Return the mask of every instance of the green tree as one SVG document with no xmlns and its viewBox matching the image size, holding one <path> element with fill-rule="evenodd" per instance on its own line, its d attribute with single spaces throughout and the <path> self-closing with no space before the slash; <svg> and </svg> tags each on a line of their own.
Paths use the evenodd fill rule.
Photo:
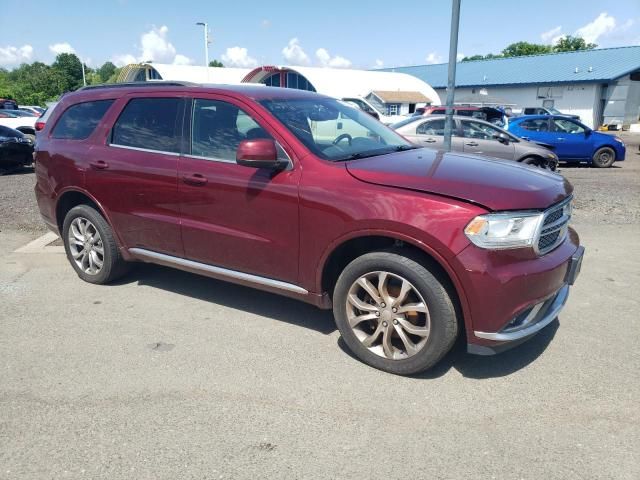
<svg viewBox="0 0 640 480">
<path fill-rule="evenodd" d="M 117 68 L 111 61 L 106 61 L 97 71 L 97 72 L 102 82 L 107 82 L 109 79 L 115 72 Z"/>
<path fill-rule="evenodd" d="M 502 55 L 505 57 L 517 57 L 522 56 L 543 54 L 553 52 L 552 47 L 547 45 L 537 44 L 521 41 L 509 45 L 504 49 L 502 51 Z"/>
<path fill-rule="evenodd" d="M 82 65 L 79 58 L 75 54 L 69 53 L 60 53 L 56 58 L 51 67 L 54 70 L 62 77 L 64 83 L 63 86 L 65 92 L 75 90 L 83 85 Z"/>
<path fill-rule="evenodd" d="M 596 48 L 598 44 L 592 43 L 588 43 L 582 38 L 569 35 L 562 37 L 553 47 L 553 51 L 558 52 L 576 51 L 583 50 L 591 50 Z"/>
<path fill-rule="evenodd" d="M 223 63 L 215 59 L 209 62 L 209 67 L 224 67 Z"/>
</svg>

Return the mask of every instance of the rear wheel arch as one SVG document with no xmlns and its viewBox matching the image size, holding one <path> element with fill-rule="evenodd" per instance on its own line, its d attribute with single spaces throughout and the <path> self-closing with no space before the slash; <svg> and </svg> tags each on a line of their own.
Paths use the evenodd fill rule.
<svg viewBox="0 0 640 480">
<path fill-rule="evenodd" d="M 65 217 L 70 210 L 76 206 L 81 205 L 89 205 L 99 212 L 105 219 L 109 223 L 108 217 L 105 213 L 104 209 L 99 205 L 100 204 L 84 192 L 77 190 L 68 190 L 60 195 L 56 203 L 55 213 L 56 217 L 56 223 L 61 233 Z"/>
</svg>

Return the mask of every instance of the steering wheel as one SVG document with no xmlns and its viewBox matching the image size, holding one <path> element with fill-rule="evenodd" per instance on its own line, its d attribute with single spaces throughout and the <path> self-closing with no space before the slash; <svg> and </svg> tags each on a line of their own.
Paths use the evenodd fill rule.
<svg viewBox="0 0 640 480">
<path fill-rule="evenodd" d="M 347 133 L 344 133 L 340 135 L 333 141 L 334 146 L 335 145 L 336 145 L 340 142 L 346 138 L 350 147 L 352 145 L 352 141 L 353 139 L 351 135 Z"/>
</svg>

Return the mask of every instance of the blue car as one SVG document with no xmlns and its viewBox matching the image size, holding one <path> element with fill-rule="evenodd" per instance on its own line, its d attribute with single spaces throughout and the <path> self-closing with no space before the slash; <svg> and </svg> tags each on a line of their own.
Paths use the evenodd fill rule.
<svg viewBox="0 0 640 480">
<path fill-rule="evenodd" d="M 626 148 L 624 142 L 618 137 L 594 131 L 577 120 L 559 115 L 528 115 L 509 119 L 508 131 L 521 138 L 545 145 L 553 150 L 562 162 L 568 162 L 573 163 L 586 162 L 595 167 L 604 168 L 609 167 L 616 161 L 621 161 L 625 159 Z"/>
</svg>

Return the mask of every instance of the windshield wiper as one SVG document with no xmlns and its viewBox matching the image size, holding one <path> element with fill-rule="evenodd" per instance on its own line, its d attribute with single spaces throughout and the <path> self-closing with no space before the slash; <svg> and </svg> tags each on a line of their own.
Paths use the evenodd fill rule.
<svg viewBox="0 0 640 480">
<path fill-rule="evenodd" d="M 336 162 L 352 160 L 376 156 L 383 155 L 396 151 L 404 151 L 418 148 L 420 147 L 408 145 L 398 145 L 393 147 L 377 149 L 368 151 L 354 153 L 345 157 L 332 160 Z"/>
</svg>

